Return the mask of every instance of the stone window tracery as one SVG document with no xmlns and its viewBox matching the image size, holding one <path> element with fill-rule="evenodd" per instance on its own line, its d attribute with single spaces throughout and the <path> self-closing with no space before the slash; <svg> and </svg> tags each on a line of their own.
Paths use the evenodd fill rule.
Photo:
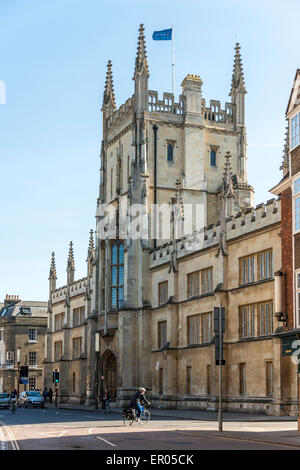
<svg viewBox="0 0 300 470">
<path fill-rule="evenodd" d="M 115 242 L 112 246 L 111 251 L 111 309 L 117 309 L 122 307 L 124 299 L 124 248 L 123 244 L 119 242 Z"/>
</svg>

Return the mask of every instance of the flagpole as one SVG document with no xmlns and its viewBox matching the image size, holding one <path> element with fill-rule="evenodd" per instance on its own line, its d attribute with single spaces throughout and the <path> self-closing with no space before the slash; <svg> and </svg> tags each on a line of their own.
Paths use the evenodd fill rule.
<svg viewBox="0 0 300 470">
<path fill-rule="evenodd" d="M 175 99 L 175 62 L 174 45 L 174 27 L 172 24 L 172 93 L 174 96 L 174 101 Z"/>
</svg>

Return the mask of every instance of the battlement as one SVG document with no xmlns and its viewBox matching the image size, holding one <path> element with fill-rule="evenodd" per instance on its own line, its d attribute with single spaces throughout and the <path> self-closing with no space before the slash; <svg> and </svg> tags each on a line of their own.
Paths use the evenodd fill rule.
<svg viewBox="0 0 300 470">
<path fill-rule="evenodd" d="M 265 203 L 262 203 L 253 208 L 248 209 L 244 212 L 239 212 L 232 216 L 226 219 L 226 240 L 229 241 L 233 239 L 272 225 L 281 221 L 281 210 L 280 199 L 273 198 Z M 218 245 L 221 235 L 221 222 L 216 223 L 193 232 L 176 241 L 177 255 L 178 259 L 192 253 Z M 155 267 L 165 263 L 170 262 L 172 254 L 174 250 L 173 242 L 171 241 L 162 245 L 151 251 L 152 260 L 151 267 Z"/>
<path fill-rule="evenodd" d="M 78 280 L 71 284 L 70 289 L 70 295 L 71 297 L 84 293 L 86 289 L 87 283 L 87 277 Z M 58 302 L 64 299 L 67 293 L 67 286 L 65 285 L 55 290 L 53 294 L 52 295 L 52 300 Z"/>
<path fill-rule="evenodd" d="M 228 123 L 233 124 L 235 120 L 235 105 L 231 103 L 226 102 L 224 111 L 221 109 L 221 105 L 220 101 L 214 100 L 210 100 L 210 105 L 207 109 L 206 104 L 204 98 L 202 101 L 202 109 L 203 119 L 206 120 L 211 121 L 215 123 Z"/>
<path fill-rule="evenodd" d="M 111 128 L 119 125 L 129 114 L 133 112 L 134 108 L 134 96 L 130 97 L 132 98 L 127 99 L 127 101 L 118 108 L 120 109 L 115 110 L 111 117 L 108 120 L 108 127 Z"/>
<path fill-rule="evenodd" d="M 158 99 L 158 91 L 148 91 L 148 111 L 151 112 L 167 113 L 175 115 L 183 115 L 183 102 L 181 94 L 179 97 L 179 102 L 175 104 L 175 99 L 173 94 L 165 92 L 163 94 L 163 99 L 161 100 Z"/>
<path fill-rule="evenodd" d="M 172 93 L 163 92 L 163 100 L 158 100 L 158 91 L 148 91 L 148 111 L 176 115 L 183 115 L 184 109 L 183 98 L 181 94 L 179 97 L 179 102 L 176 104 L 174 96 Z M 209 107 L 206 107 L 205 99 L 202 99 L 202 118 L 207 121 L 210 121 L 217 124 L 219 123 L 226 124 L 234 124 L 235 120 L 235 105 L 231 103 L 227 102 L 226 101 L 224 110 L 221 109 L 221 102 L 216 100 L 210 100 Z"/>
</svg>

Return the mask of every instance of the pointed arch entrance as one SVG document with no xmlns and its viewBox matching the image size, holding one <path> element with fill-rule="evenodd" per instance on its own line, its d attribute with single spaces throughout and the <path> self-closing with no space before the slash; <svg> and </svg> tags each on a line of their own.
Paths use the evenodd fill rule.
<svg viewBox="0 0 300 470">
<path fill-rule="evenodd" d="M 108 388 L 112 398 L 116 398 L 117 390 L 117 362 L 114 354 L 110 350 L 106 350 L 102 357 L 102 376 L 104 377 L 103 384 L 103 389 Z"/>
</svg>

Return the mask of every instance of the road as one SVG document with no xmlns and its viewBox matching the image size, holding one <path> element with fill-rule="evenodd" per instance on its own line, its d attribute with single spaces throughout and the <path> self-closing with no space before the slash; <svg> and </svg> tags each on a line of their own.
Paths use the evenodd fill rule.
<svg viewBox="0 0 300 470">
<path fill-rule="evenodd" d="M 242 428 L 244 423 L 233 423 L 230 429 L 231 432 L 217 433 L 217 423 L 192 420 L 181 420 L 174 418 L 152 417 L 150 422 L 145 425 L 135 423 L 131 426 L 124 426 L 119 414 L 113 412 L 108 415 L 98 412 L 63 410 L 52 408 L 43 409 L 18 409 L 15 415 L 11 415 L 9 410 L 0 410 L 0 450 L 104 450 L 108 451 L 129 450 L 294 450 L 300 450 L 300 438 L 299 446 L 280 441 L 276 443 L 264 442 L 260 435 L 260 439 L 256 440 L 258 424 L 253 424 L 245 434 Z M 266 423 L 268 434 L 273 434 L 276 429 L 276 423 Z M 290 432 L 291 426 L 296 426 L 295 423 L 286 423 L 286 432 Z M 280 429 L 285 430 L 283 422 Z"/>
</svg>

